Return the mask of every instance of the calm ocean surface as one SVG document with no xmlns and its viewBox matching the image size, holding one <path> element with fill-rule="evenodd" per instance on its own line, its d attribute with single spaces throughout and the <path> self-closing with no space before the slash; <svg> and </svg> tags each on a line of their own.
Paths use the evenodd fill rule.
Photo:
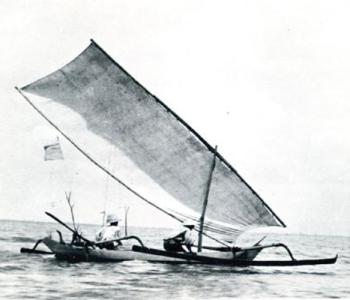
<svg viewBox="0 0 350 300">
<path fill-rule="evenodd" d="M 339 252 L 339 258 L 335 265 L 288 267 L 260 267 L 238 268 L 198 265 L 175 265 L 159 264 L 137 261 L 118 263 L 69 263 L 56 261 L 53 256 L 20 254 L 20 247 L 31 248 L 37 239 L 41 238 L 58 228 L 68 237 L 66 230 L 59 225 L 47 223 L 8 221 L 0 221 L 0 299 L 72 299 L 76 298 L 87 299 L 225 299 L 234 297 L 265 298 L 287 297 L 298 298 L 350 298 L 350 237 L 341 237 L 270 234 L 265 242 L 283 242 L 289 246 L 297 258 L 331 257 Z M 138 235 L 147 246 L 161 247 L 161 240 L 171 232 L 167 229 L 130 228 L 128 233 Z M 282 250 L 268 249 L 258 257 L 281 259 L 286 256 Z M 248 236 L 242 239 L 240 245 L 250 245 L 264 235 Z M 88 236 L 92 236 L 97 227 L 90 225 L 82 225 Z"/>
</svg>

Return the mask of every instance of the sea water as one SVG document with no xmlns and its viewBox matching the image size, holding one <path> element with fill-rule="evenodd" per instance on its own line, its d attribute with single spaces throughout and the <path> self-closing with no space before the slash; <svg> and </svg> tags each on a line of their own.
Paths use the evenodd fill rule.
<svg viewBox="0 0 350 300">
<path fill-rule="evenodd" d="M 227 299 L 236 297 L 255 298 L 280 298 L 284 297 L 301 298 L 337 298 L 350 297 L 350 238 L 337 236 L 320 236 L 277 234 L 270 234 L 263 243 L 282 242 L 288 245 L 298 259 L 325 257 L 331 257 L 338 253 L 339 257 L 337 263 L 333 265 L 286 267 L 259 267 L 237 268 L 221 266 L 197 265 L 175 265 L 151 263 L 142 261 L 135 261 L 116 263 L 70 263 L 56 260 L 53 256 L 26 254 L 20 254 L 20 247 L 31 248 L 37 240 L 59 228 L 67 239 L 68 233 L 60 224 L 11 221 L 0 221 L 0 299 L 7 299 L 172 299 Z M 140 237 L 147 246 L 161 248 L 163 238 L 167 237 L 170 233 L 169 229 L 129 228 L 129 233 Z M 266 249 L 260 254 L 259 259 L 289 259 L 285 251 L 276 249 Z M 90 225 L 81 225 L 82 229 L 91 237 L 98 227 Z M 244 244 L 258 240 L 263 235 L 259 234 L 240 241 Z"/>
</svg>

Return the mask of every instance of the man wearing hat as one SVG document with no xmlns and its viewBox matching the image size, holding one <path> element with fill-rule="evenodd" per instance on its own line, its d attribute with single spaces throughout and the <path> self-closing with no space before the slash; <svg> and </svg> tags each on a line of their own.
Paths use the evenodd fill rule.
<svg viewBox="0 0 350 300">
<path fill-rule="evenodd" d="M 180 252 L 187 252 L 192 253 L 192 249 L 191 248 L 194 244 L 196 239 L 195 236 L 195 230 L 194 232 L 195 225 L 193 221 L 189 220 L 184 220 L 183 225 L 186 229 L 177 235 L 171 238 L 165 239 L 164 238 L 164 243 L 163 245 L 165 250 L 169 251 Z"/>
<path fill-rule="evenodd" d="M 107 217 L 106 222 L 108 225 L 100 229 L 96 234 L 96 241 L 99 242 L 105 242 L 102 246 L 107 249 L 115 249 L 116 247 L 117 246 L 121 244 L 121 242 L 112 242 L 115 240 L 121 238 L 119 225 L 117 224 L 121 221 L 119 217 L 115 214 L 109 214 Z"/>
</svg>

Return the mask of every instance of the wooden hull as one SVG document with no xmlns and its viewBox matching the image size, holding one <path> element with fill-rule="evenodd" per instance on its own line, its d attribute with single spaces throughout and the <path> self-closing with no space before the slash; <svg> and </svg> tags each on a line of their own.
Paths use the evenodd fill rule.
<svg viewBox="0 0 350 300">
<path fill-rule="evenodd" d="M 43 243 L 54 253 L 57 259 L 75 262 L 83 261 L 100 262 L 117 262 L 135 260 L 140 260 L 153 262 L 170 263 L 185 263 L 189 264 L 198 263 L 204 263 L 198 260 L 198 257 L 204 257 L 208 259 L 222 259 L 226 261 L 232 261 L 234 257 L 233 252 L 224 252 L 214 251 L 202 252 L 202 254 L 194 255 L 185 253 L 170 252 L 142 247 L 134 246 L 130 247 L 126 246 L 122 246 L 116 250 L 110 250 L 87 247 L 79 247 L 68 244 L 58 242 L 48 237 L 43 239 Z M 261 250 L 255 250 L 253 251 L 243 251 L 235 254 L 236 257 L 252 260 Z M 150 251 L 137 251 L 141 249 L 146 249 Z M 161 252 L 155 253 L 149 252 L 152 250 Z M 174 255 L 167 255 L 168 253 L 172 253 Z"/>
</svg>

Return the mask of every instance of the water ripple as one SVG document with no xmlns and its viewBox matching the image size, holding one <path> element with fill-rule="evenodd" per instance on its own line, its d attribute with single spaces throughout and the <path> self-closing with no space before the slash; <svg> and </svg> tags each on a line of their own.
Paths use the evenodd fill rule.
<svg viewBox="0 0 350 300">
<path fill-rule="evenodd" d="M 331 256 L 336 252 L 340 253 L 338 261 L 336 265 L 292 267 L 277 268 L 273 267 L 260 267 L 238 268 L 202 265 L 178 265 L 160 264 L 138 261 L 131 261 L 114 264 L 79 263 L 73 264 L 62 261 L 57 261 L 53 256 L 31 255 L 24 255 L 19 253 L 20 248 L 36 241 L 36 237 L 20 236 L 19 233 L 37 232 L 49 230 L 42 224 L 16 222 L 7 226 L 6 236 L 0 239 L 0 283 L 1 297 L 8 299 L 93 299 L 100 298 L 123 299 L 205 299 L 228 299 L 234 297 L 263 298 L 285 297 L 302 298 L 341 298 L 350 296 L 349 278 L 350 272 L 350 238 L 334 237 L 283 236 L 281 242 L 289 244 L 297 257 L 310 257 L 316 253 L 318 257 Z M 287 255 L 282 251 L 267 251 L 261 254 L 261 259 L 281 257 Z M 156 244 L 158 238 L 162 232 L 147 230 L 147 242 Z M 269 235 L 270 242 L 278 241 L 282 236 Z"/>
</svg>

